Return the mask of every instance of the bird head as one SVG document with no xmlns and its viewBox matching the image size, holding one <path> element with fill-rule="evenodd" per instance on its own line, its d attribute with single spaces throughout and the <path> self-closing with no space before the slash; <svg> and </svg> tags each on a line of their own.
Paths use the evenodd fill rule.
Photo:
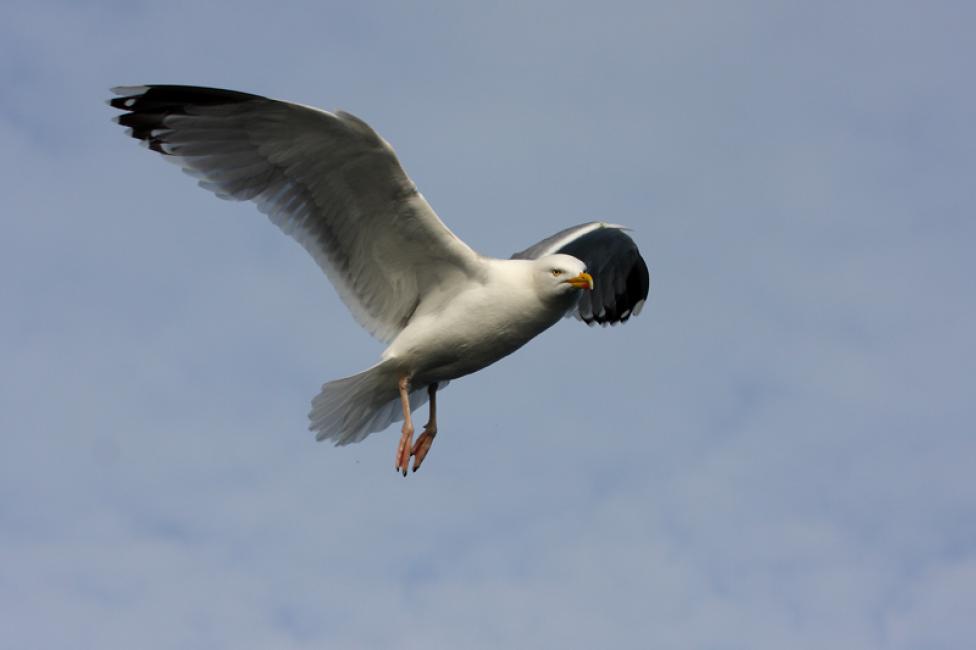
<svg viewBox="0 0 976 650">
<path fill-rule="evenodd" d="M 580 260 L 572 256 L 561 254 L 555 254 L 542 257 L 535 261 L 535 271 L 537 283 L 545 294 L 558 296 L 567 295 L 574 295 L 580 290 L 593 290 L 593 279 L 586 271 L 586 265 Z"/>
</svg>

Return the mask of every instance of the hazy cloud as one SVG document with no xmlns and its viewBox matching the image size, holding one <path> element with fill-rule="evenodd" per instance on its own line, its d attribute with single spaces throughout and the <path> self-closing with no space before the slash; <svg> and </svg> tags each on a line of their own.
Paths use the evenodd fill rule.
<svg viewBox="0 0 976 650">
<path fill-rule="evenodd" d="M 965 648 L 975 633 L 966 605 L 976 599 L 976 484 L 973 480 L 974 242 L 973 10 L 962 3 L 775 4 L 495 3 L 475 8 L 454 3 L 325 5 L 318 3 L 15 3 L 0 10 L 0 166 L 6 197 L 0 252 L 0 628 L 13 647 L 267 648 L 358 647 Z M 352 112 L 368 120 L 396 146 L 406 167 L 447 223 L 481 252 L 503 256 L 567 225 L 599 217 L 632 225 L 652 269 L 652 297 L 643 315 L 625 327 L 601 330 L 566 321 L 496 367 L 452 384 L 440 403 L 442 433 L 422 471 L 406 480 L 393 473 L 394 433 L 376 434 L 360 445 L 339 449 L 314 444 L 304 417 L 321 382 L 366 368 L 383 348 L 357 327 L 312 261 L 250 206 L 219 202 L 126 139 L 103 102 L 113 84 L 144 82 L 214 84 Z"/>
</svg>

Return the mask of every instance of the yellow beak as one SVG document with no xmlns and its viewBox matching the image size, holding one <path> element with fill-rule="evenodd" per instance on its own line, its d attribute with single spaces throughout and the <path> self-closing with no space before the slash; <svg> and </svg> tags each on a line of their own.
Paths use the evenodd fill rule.
<svg viewBox="0 0 976 650">
<path fill-rule="evenodd" d="M 565 280 L 564 282 L 568 283 L 577 288 L 592 290 L 594 285 L 592 276 L 586 272 L 582 272 L 578 276 Z"/>
</svg>

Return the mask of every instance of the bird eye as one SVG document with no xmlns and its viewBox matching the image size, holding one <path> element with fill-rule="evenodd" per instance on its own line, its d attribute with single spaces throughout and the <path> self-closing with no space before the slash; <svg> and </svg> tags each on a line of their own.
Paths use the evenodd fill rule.
<svg viewBox="0 0 976 650">
<path fill-rule="evenodd" d="M 551 272 L 554 277 L 557 277 L 563 273 L 563 271 L 559 269 L 552 269 Z"/>
</svg>

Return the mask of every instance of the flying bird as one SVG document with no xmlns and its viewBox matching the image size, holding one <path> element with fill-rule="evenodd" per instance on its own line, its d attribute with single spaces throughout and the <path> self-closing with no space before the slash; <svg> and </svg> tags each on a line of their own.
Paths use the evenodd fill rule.
<svg viewBox="0 0 976 650">
<path fill-rule="evenodd" d="M 421 466 L 437 433 L 436 393 L 450 381 L 477 371 L 505 357 L 566 316 L 573 315 L 590 325 L 623 323 L 640 312 L 648 293 L 650 275 L 637 247 L 621 226 L 596 221 L 568 228 L 504 260 L 480 255 L 447 228 L 402 168 L 392 147 L 364 121 L 344 111 L 328 112 L 307 106 L 229 90 L 179 85 L 118 86 L 108 104 L 124 112 L 115 118 L 132 136 L 199 179 L 199 185 L 225 199 L 252 202 L 313 256 L 358 322 L 374 336 L 389 344 L 378 363 L 361 373 L 324 384 L 309 413 L 311 432 L 338 445 L 354 443 L 403 419 L 394 467 L 405 476 L 412 456 L 414 472 Z M 429 420 L 415 441 L 411 413 L 429 400 Z"/>
</svg>

